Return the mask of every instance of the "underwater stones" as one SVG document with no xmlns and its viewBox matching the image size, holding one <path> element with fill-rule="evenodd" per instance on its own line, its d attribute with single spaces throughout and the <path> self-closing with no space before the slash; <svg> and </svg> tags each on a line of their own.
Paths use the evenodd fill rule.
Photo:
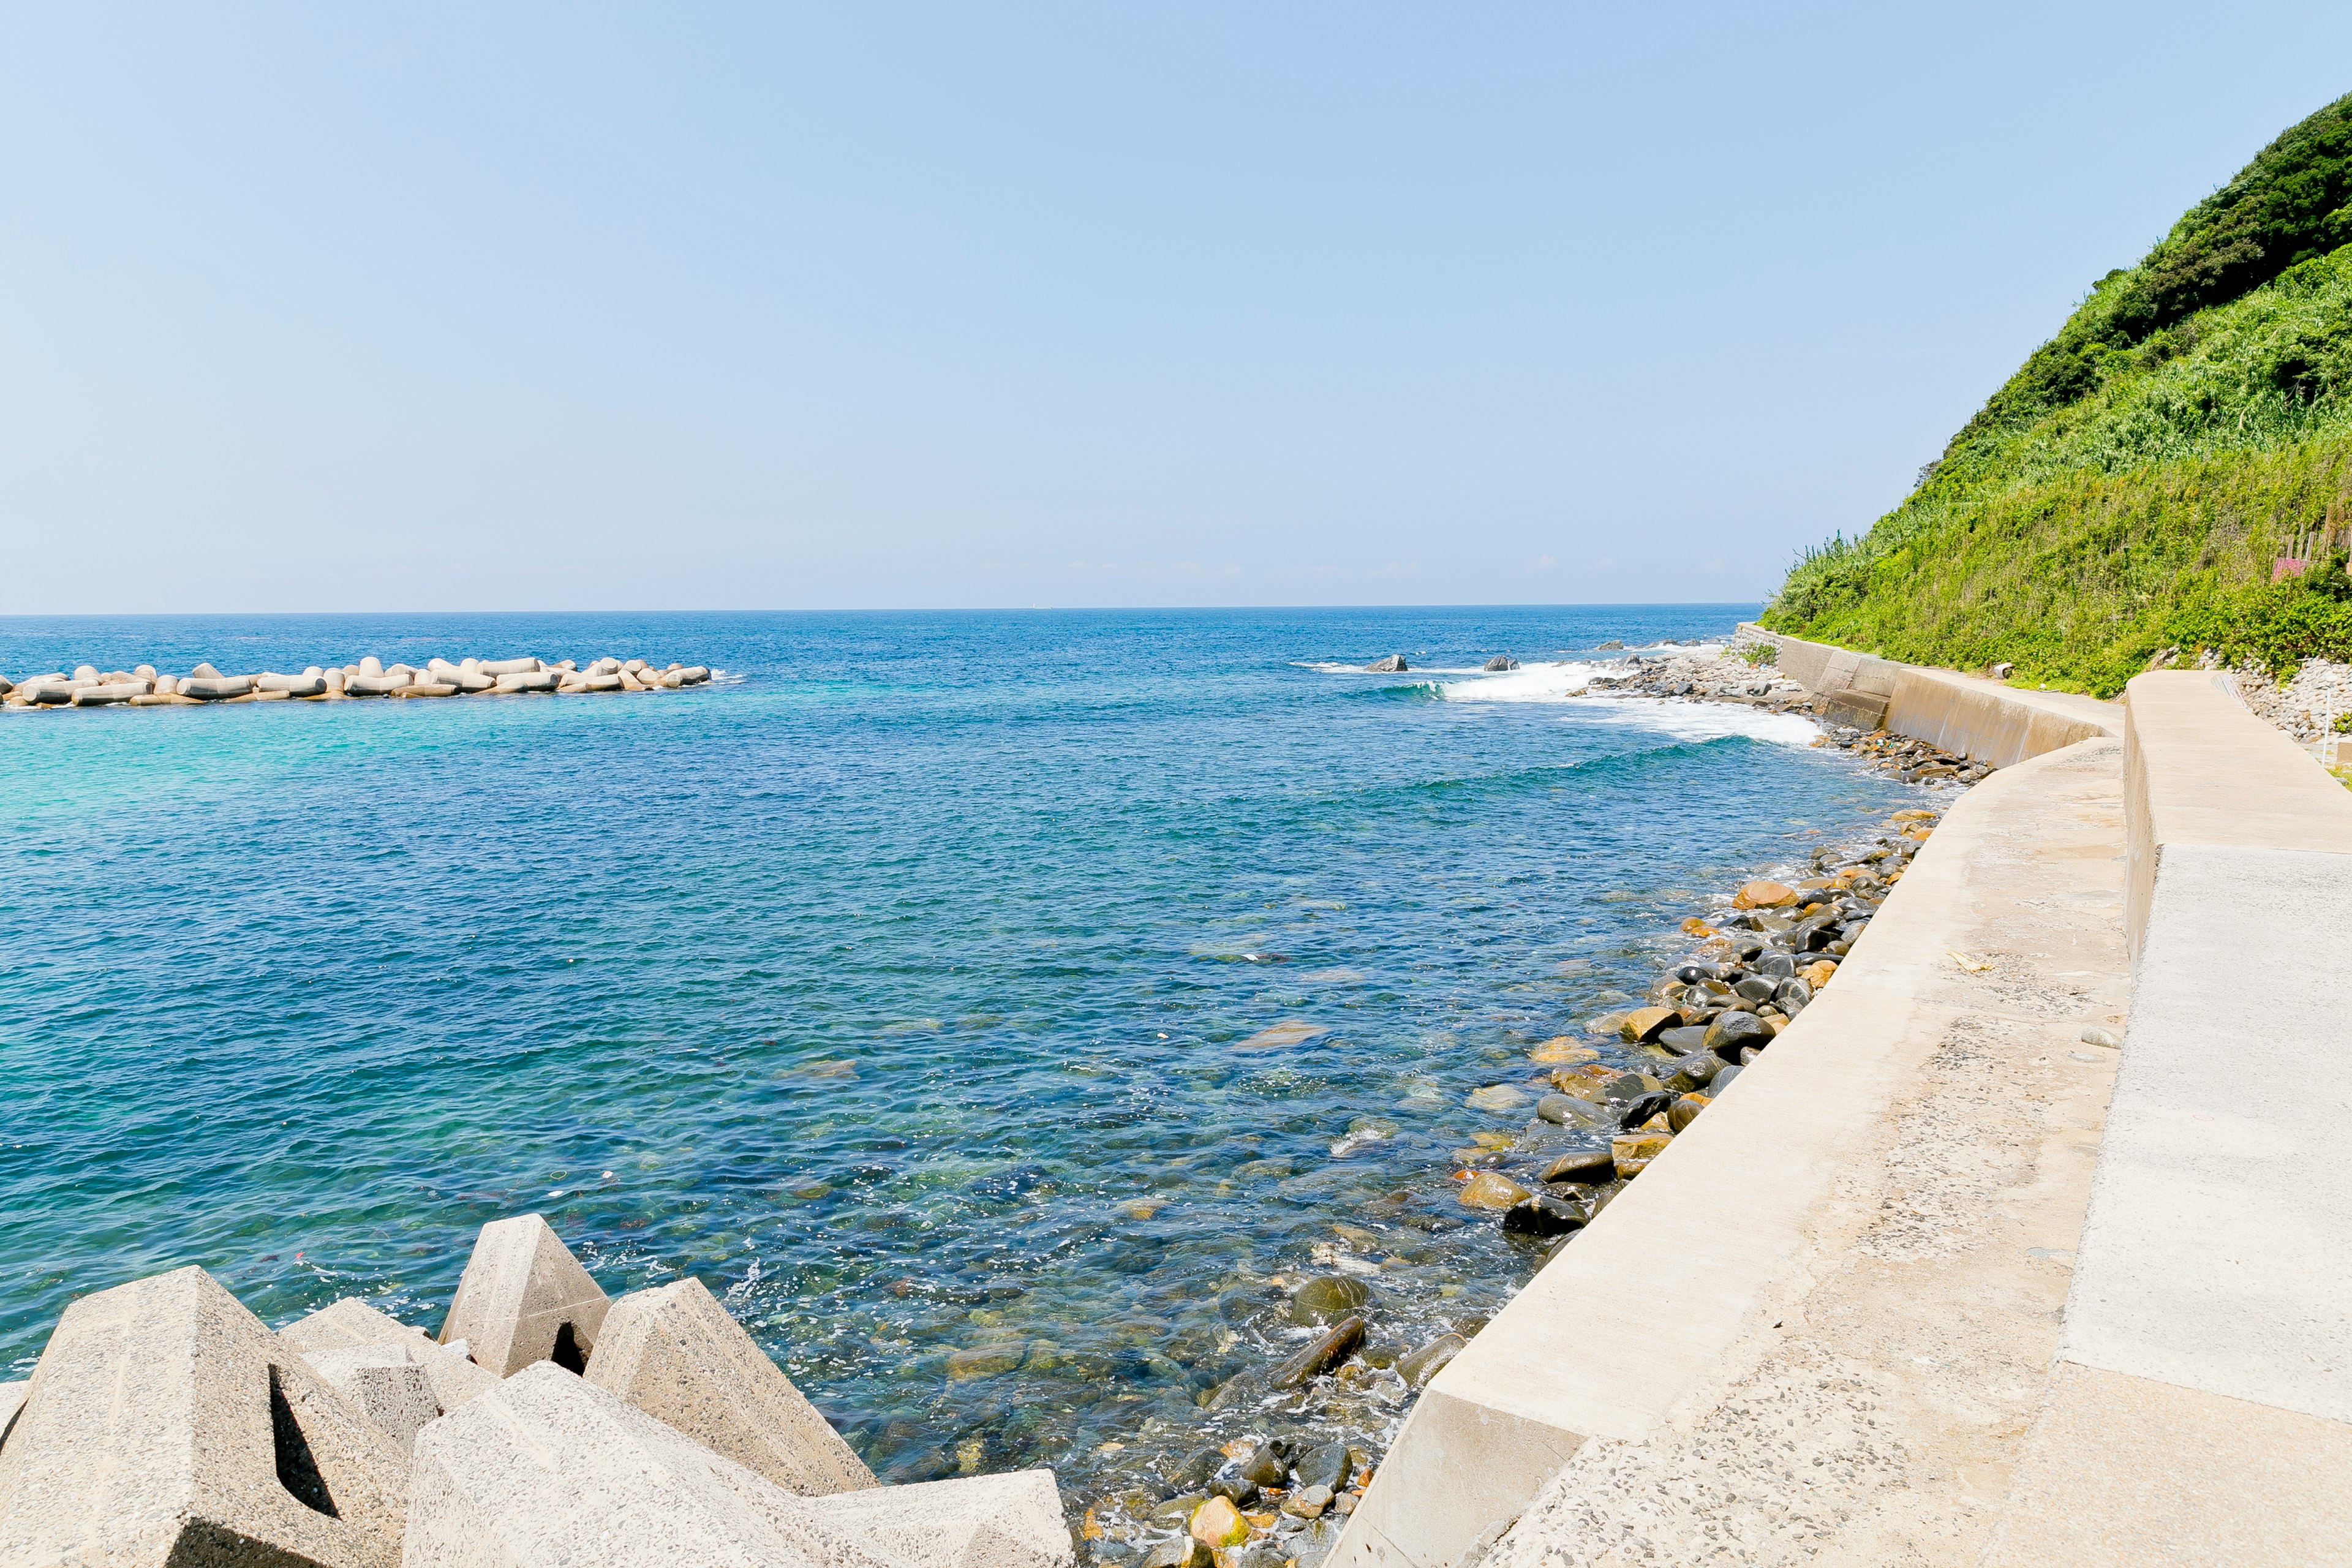
<svg viewBox="0 0 2352 1568">
<path fill-rule="evenodd" d="M 1733 894 L 1734 908 L 1744 910 L 1780 908 L 1794 905 L 1798 900 L 1796 890 L 1785 884 L 1767 879 L 1756 879 L 1744 884 Z"/>
<path fill-rule="evenodd" d="M 1292 1322 L 1304 1326 L 1319 1326 L 1335 1322 L 1360 1310 L 1371 1300 L 1372 1290 L 1362 1280 L 1346 1276 L 1333 1276 L 1308 1279 L 1292 1297 L 1290 1313 Z"/>
<path fill-rule="evenodd" d="M 1368 673 L 1397 673 L 1405 672 L 1411 668 L 1404 657 L 1399 653 L 1375 660 L 1362 668 Z"/>
<path fill-rule="evenodd" d="M 1543 1042 L 1529 1053 L 1531 1061 L 1547 1065 L 1574 1064 L 1596 1059 L 1599 1054 L 1594 1048 L 1580 1044 L 1570 1037 L 1563 1036 Z"/>
<path fill-rule="evenodd" d="M 485 1225 L 478 1237 L 439 1337 L 441 1343 L 464 1339 L 474 1363 L 505 1378 L 537 1362 L 550 1359 L 572 1373 L 584 1372 L 610 1302 L 540 1215 L 530 1214 Z"/>
<path fill-rule="evenodd" d="M 1470 1109 L 1494 1112 L 1507 1112 L 1525 1104 L 1528 1097 L 1524 1091 L 1511 1085 L 1490 1085 L 1474 1090 L 1466 1097 L 1465 1103 Z"/>
<path fill-rule="evenodd" d="M 66 1310 L 46 1346 L 0 1457 L 0 1563 L 19 1563 L 200 1564 L 391 1568 L 401 1562 L 404 1463 L 394 1445 L 349 1409 L 332 1390 L 208 1275 L 193 1266 L 80 1298 Z"/>
<path fill-rule="evenodd" d="M 1255 1050 L 1290 1047 L 1301 1044 L 1329 1032 L 1328 1027 L 1305 1019 L 1291 1018 L 1279 1021 L 1235 1043 L 1231 1048 L 1238 1050 Z"/>
<path fill-rule="evenodd" d="M 808 1506 L 818 1522 L 844 1537 L 867 1542 L 911 1568 L 1069 1568 L 1075 1554 L 1053 1471 L 1038 1468 L 835 1493 L 809 1500 Z"/>
<path fill-rule="evenodd" d="M 1024 1340 L 1012 1339 L 956 1351 L 948 1355 L 946 1373 L 950 1380 L 958 1382 L 1001 1374 L 1018 1369 L 1028 1354 L 1029 1347 Z"/>
<path fill-rule="evenodd" d="M 873 1474 L 698 1279 L 689 1277 L 658 1289 L 632 1292 L 615 1300 L 603 1321 L 585 1374 L 587 1379 L 789 1491 L 806 1497 L 877 1486 Z"/>
<path fill-rule="evenodd" d="M 814 1503 L 786 1492 L 604 1390 L 550 1363 L 530 1366 L 420 1434 L 413 1466 L 404 1568 L 555 1568 L 555 1564 L 613 1565 L 660 1563 L 775 1564 L 782 1568 L 883 1568 L 898 1561 L 845 1531 L 828 1527 L 814 1514 Z"/>
<path fill-rule="evenodd" d="M 1465 1206 L 1497 1210 L 1506 1209 L 1527 1197 L 1527 1189 L 1491 1170 L 1474 1173 L 1457 1193 L 1457 1201 Z"/>
<path fill-rule="evenodd" d="M 1347 1360 L 1364 1341 L 1365 1324 L 1360 1317 L 1349 1317 L 1334 1325 L 1329 1331 L 1271 1369 L 1269 1376 L 1272 1386 L 1278 1388 L 1297 1387 Z"/>
</svg>

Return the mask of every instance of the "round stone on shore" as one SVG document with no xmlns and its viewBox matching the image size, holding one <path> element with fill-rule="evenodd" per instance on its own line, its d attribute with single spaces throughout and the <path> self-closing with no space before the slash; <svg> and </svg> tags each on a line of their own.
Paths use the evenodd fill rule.
<svg viewBox="0 0 2352 1568">
<path fill-rule="evenodd" d="M 1728 1059 L 1735 1059 L 1742 1047 L 1761 1046 L 1770 1040 L 1773 1032 L 1766 1022 L 1752 1013 L 1742 1011 L 1730 1011 L 1719 1015 L 1708 1026 L 1704 1042 L 1704 1047 Z"/>
<path fill-rule="evenodd" d="M 1743 885 L 1734 893 L 1733 905 L 1740 910 L 1774 909 L 1795 904 L 1798 899 L 1796 890 L 1785 884 L 1767 879 L 1756 879 Z"/>
<path fill-rule="evenodd" d="M 1219 1497 L 1208 1499 L 1194 1512 L 1188 1526 L 1190 1536 L 1214 1550 L 1240 1545 L 1248 1540 L 1251 1529 L 1231 1500 Z"/>
<path fill-rule="evenodd" d="M 1507 1209 L 1528 1195 L 1526 1188 L 1491 1170 L 1475 1173 L 1465 1184 L 1457 1194 L 1458 1202 L 1465 1206 L 1498 1210 Z"/>
</svg>

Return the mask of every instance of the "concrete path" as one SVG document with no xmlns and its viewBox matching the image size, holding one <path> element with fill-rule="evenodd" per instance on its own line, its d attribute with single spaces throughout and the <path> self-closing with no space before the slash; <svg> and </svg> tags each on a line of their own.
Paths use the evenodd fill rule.
<svg viewBox="0 0 2352 1568">
<path fill-rule="evenodd" d="M 1681 1387 L 1639 1436 L 1592 1435 L 1486 1555 L 1488 1568 L 1566 1564 L 1977 1563 L 1992 1542 L 2030 1430 L 2043 1410 L 2117 1053 L 2080 1040 L 2086 1025 L 2121 1032 L 2129 988 L 2122 922 L 2126 871 L 2121 743 L 2092 739 L 2003 771 L 1965 797 L 1905 880 L 1903 922 L 1883 918 L 1824 1002 L 1853 984 L 1884 995 L 1853 1019 L 1901 1016 L 1895 1047 L 1871 1068 L 1902 1087 L 1853 1117 L 1832 1181 L 1803 1210 L 1800 1239 L 1707 1376 Z M 1642 1300 L 1649 1340 L 1587 1339 L 1570 1352 L 1632 1382 L 1690 1364 L 1675 1349 L 1685 1306 L 1665 1293 Z M 1705 1226 L 1732 1237 L 1759 1205 L 1727 1179 L 1710 1203 Z M 1659 1247 L 1706 1247 L 1706 1229 L 1656 1237 Z M 1617 1288 L 1639 1300 L 1648 1285 L 1638 1272 Z M 1732 1110 L 1738 1089 L 1709 1115 Z"/>
</svg>

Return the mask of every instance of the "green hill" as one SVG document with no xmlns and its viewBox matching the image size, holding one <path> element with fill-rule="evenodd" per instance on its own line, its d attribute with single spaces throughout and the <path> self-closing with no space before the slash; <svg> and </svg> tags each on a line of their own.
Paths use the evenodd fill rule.
<svg viewBox="0 0 2352 1568">
<path fill-rule="evenodd" d="M 2111 272 L 1923 471 L 1918 489 L 1856 541 L 1839 536 L 1798 561 L 1763 616 L 1769 626 L 1901 659 L 1969 668 L 2010 660 L 2019 680 L 2110 694 L 2164 647 L 2257 658 L 2282 671 L 2314 654 L 2352 658 L 2352 583 L 2343 559 L 2352 538 L 2352 95 L 2284 132 L 2229 184 L 2189 211 L 2137 266 Z M 2323 557 L 2305 576 L 2270 585 L 2274 556 Z"/>
</svg>

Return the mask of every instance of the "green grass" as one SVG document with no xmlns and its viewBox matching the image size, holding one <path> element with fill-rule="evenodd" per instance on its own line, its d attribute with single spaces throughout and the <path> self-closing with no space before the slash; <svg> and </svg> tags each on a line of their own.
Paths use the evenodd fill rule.
<svg viewBox="0 0 2352 1568">
<path fill-rule="evenodd" d="M 2023 681 L 2110 694 L 2165 647 L 2261 660 L 2280 671 L 2314 654 L 2352 658 L 2352 587 L 2339 556 L 2352 538 L 2352 97 L 2288 131 L 2232 182 L 2186 216 L 2138 267 L 2110 273 L 1923 473 L 1919 488 L 1859 539 L 1836 538 L 1800 557 L 1763 616 L 1769 626 L 1907 660 L 1973 668 L 2009 660 Z M 2309 552 L 2339 557 L 2327 568 L 2274 588 L 2267 582 L 2273 557 Z"/>
</svg>

